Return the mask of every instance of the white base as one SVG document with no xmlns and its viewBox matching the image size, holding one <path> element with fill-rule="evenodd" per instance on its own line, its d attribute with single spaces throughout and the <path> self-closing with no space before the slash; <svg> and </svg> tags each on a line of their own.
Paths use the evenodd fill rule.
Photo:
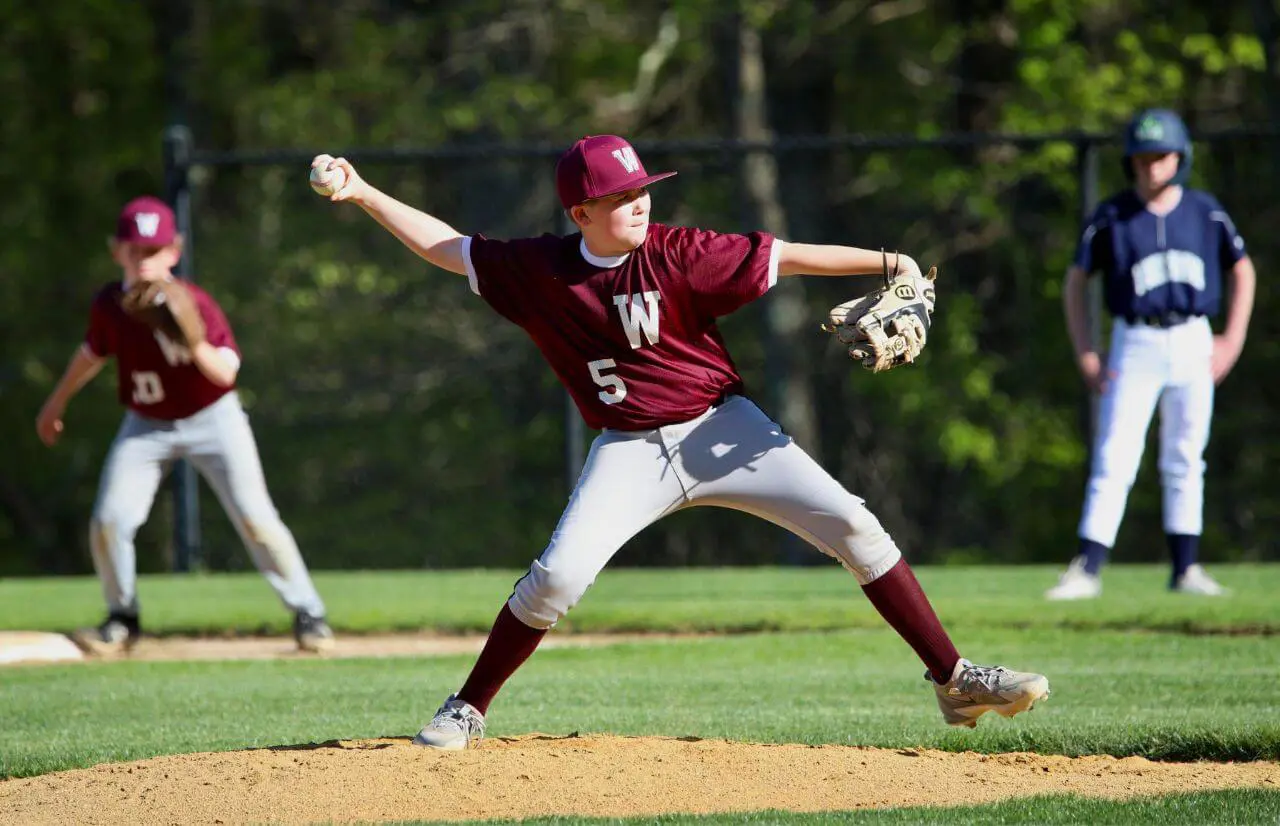
<svg viewBox="0 0 1280 826">
<path fill-rule="evenodd" d="M 78 661 L 84 658 L 80 649 L 65 635 L 45 632 L 16 631 L 0 632 L 0 665 L 72 661 Z"/>
</svg>

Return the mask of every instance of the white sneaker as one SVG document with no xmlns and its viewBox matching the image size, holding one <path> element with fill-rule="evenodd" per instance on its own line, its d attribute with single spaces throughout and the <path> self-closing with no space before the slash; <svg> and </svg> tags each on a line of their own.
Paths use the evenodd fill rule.
<svg viewBox="0 0 1280 826">
<path fill-rule="evenodd" d="M 1057 585 L 1045 592 L 1045 599 L 1056 601 L 1090 599 L 1099 597 L 1103 589 L 1099 575 L 1088 573 L 1085 569 L 1085 557 L 1077 556 L 1071 562 L 1066 570 L 1061 576 Z"/>
<path fill-rule="evenodd" d="M 939 707 L 947 724 L 952 726 L 975 728 L 979 717 L 990 710 L 1007 718 L 1032 709 L 1036 702 L 1050 695 L 1048 679 L 1040 674 L 1016 672 L 1000 666 L 978 666 L 962 658 L 957 664 L 949 681 L 944 685 L 937 684 L 927 672 L 925 677 L 934 687 Z"/>
<path fill-rule="evenodd" d="M 442 750 L 461 750 L 474 747 L 483 739 L 485 731 L 484 716 L 474 707 L 451 694 L 431 721 L 413 739 L 414 744 Z"/>
<path fill-rule="evenodd" d="M 1172 587 L 1173 591 L 1179 593 L 1206 596 L 1224 596 L 1229 592 L 1209 575 L 1200 564 L 1193 564 L 1177 579 Z"/>
</svg>

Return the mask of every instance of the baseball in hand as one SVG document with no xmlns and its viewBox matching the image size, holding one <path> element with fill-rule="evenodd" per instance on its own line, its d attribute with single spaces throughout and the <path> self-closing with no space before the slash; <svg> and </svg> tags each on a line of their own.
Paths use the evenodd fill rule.
<svg viewBox="0 0 1280 826">
<path fill-rule="evenodd" d="M 311 168 L 309 179 L 311 186 L 315 192 L 323 196 L 330 196 L 342 189 L 346 182 L 345 171 L 340 166 L 327 170 L 323 164 Z"/>
</svg>

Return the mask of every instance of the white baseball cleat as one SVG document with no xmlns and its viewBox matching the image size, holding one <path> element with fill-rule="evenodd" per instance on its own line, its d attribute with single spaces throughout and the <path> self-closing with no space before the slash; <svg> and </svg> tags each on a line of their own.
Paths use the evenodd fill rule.
<svg viewBox="0 0 1280 826">
<path fill-rule="evenodd" d="M 956 665 L 950 680 L 944 685 L 938 685 L 926 671 L 925 677 L 934 687 L 939 706 L 947 725 L 975 728 L 979 717 L 989 711 L 994 711 L 1005 717 L 1012 717 L 1021 712 L 1031 710 L 1036 702 L 1050 695 L 1048 679 L 1040 674 L 1015 672 L 1000 666 L 978 666 L 962 658 Z"/>
<path fill-rule="evenodd" d="M 473 706 L 458 698 L 456 694 L 450 696 L 439 709 L 434 717 L 413 739 L 414 744 L 442 750 L 461 750 L 475 747 L 484 738 L 485 724 L 484 716 Z"/>
<path fill-rule="evenodd" d="M 1057 585 L 1045 592 L 1045 598 L 1054 601 L 1077 600 L 1097 598 L 1101 595 L 1102 587 L 1100 576 L 1085 571 L 1085 558 L 1078 555 L 1069 565 L 1065 572 L 1061 576 Z"/>
<path fill-rule="evenodd" d="M 1201 565 L 1193 564 L 1176 580 L 1172 587 L 1173 591 L 1178 593 L 1207 596 L 1225 596 L 1230 592 L 1222 586 L 1207 573 Z"/>
</svg>

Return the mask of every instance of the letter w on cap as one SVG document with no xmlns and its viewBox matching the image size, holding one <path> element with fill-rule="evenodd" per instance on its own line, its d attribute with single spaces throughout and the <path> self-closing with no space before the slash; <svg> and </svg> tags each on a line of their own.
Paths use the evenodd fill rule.
<svg viewBox="0 0 1280 826">
<path fill-rule="evenodd" d="M 161 216 L 157 213 L 147 212 L 140 212 L 134 216 L 138 231 L 140 235 L 147 238 L 151 238 L 156 236 L 159 226 Z"/>
<path fill-rule="evenodd" d="M 612 154 L 619 162 L 628 174 L 634 174 L 640 170 L 640 162 L 633 148 L 628 147 L 613 150 Z"/>
</svg>

